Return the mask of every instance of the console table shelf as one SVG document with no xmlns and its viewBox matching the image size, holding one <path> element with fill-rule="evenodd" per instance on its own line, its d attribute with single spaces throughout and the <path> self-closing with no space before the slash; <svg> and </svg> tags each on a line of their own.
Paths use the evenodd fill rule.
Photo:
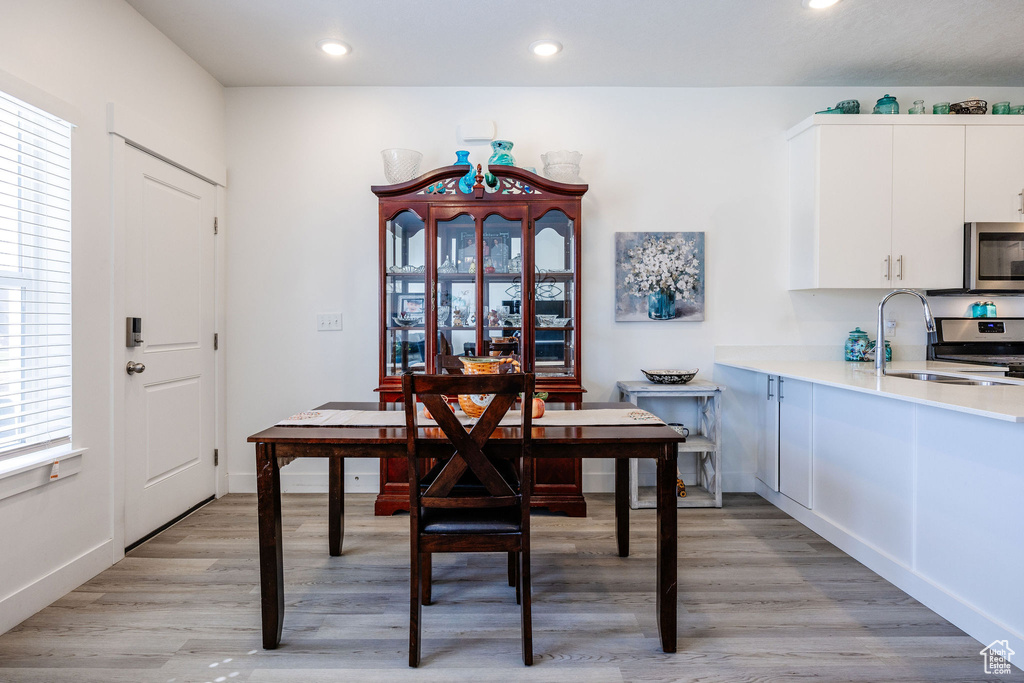
<svg viewBox="0 0 1024 683">
<path fill-rule="evenodd" d="M 721 450 L 721 394 L 724 387 L 706 380 L 692 380 L 685 384 L 655 384 L 644 381 L 617 381 L 620 400 L 628 401 L 640 407 L 639 399 L 684 399 L 696 401 L 698 410 L 697 424 L 692 427 L 686 442 L 678 445 L 679 453 L 697 453 L 697 486 L 687 486 L 687 496 L 677 499 L 677 507 L 722 507 Z M 639 465 L 637 459 L 630 459 L 630 505 L 632 509 L 656 507 L 655 486 L 639 486 Z"/>
</svg>

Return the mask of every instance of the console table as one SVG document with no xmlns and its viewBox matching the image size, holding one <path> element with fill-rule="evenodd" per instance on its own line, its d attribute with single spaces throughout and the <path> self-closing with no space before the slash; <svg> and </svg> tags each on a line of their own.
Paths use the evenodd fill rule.
<svg viewBox="0 0 1024 683">
<path fill-rule="evenodd" d="M 685 443 L 678 443 L 678 453 L 697 453 L 697 487 L 687 487 L 687 496 L 677 499 L 677 507 L 722 507 L 721 456 L 721 396 L 724 386 L 705 380 L 696 379 L 684 384 L 656 384 L 645 381 L 617 381 L 620 399 L 638 406 L 640 399 L 653 398 L 683 399 L 696 401 L 698 410 L 697 424 L 689 426 L 690 432 Z M 656 507 L 655 486 L 639 486 L 639 464 L 636 458 L 629 460 L 629 500 L 632 509 Z"/>
</svg>

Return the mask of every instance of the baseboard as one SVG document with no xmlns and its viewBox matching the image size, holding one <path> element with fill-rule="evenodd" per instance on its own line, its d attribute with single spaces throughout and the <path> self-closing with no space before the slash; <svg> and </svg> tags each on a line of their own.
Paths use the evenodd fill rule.
<svg viewBox="0 0 1024 683">
<path fill-rule="evenodd" d="M 112 565 L 112 541 L 108 539 L 46 575 L 0 600 L 0 633 L 6 632 L 45 607 L 62 597 Z"/>
<path fill-rule="evenodd" d="M 1024 635 L 984 613 L 974 606 L 920 575 L 911 568 L 839 526 L 822 517 L 778 492 L 770 489 L 759 480 L 755 484 L 755 492 L 825 539 L 923 604 L 964 631 L 983 645 L 1009 637 L 1014 642 L 1024 642 Z"/>
</svg>

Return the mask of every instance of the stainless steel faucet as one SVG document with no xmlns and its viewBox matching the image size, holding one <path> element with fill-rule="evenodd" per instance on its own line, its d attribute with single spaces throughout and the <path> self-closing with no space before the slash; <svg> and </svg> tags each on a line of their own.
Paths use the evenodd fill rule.
<svg viewBox="0 0 1024 683">
<path fill-rule="evenodd" d="M 884 306 L 889 299 L 898 294 L 908 294 L 918 297 L 922 302 L 926 328 L 929 333 L 935 332 L 935 323 L 927 300 L 921 293 L 908 289 L 896 289 L 884 296 L 878 306 L 877 327 L 875 353 L 875 375 L 880 376 L 885 376 L 885 367 Z"/>
</svg>

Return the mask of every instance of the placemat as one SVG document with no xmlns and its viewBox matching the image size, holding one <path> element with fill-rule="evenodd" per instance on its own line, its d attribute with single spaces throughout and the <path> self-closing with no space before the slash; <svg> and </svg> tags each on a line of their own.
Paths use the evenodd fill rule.
<svg viewBox="0 0 1024 683">
<path fill-rule="evenodd" d="M 548 410 L 541 418 L 534 418 L 533 423 L 537 426 L 609 426 L 642 424 L 655 425 L 665 425 L 664 421 L 647 411 L 635 408 L 610 408 L 589 410 Z M 300 412 L 280 422 L 276 426 L 292 426 L 403 427 L 405 423 L 405 413 L 400 411 L 323 410 Z M 499 423 L 503 426 L 517 426 L 521 419 L 520 410 L 510 410 Z M 472 425 L 477 420 L 456 409 L 455 414 L 463 425 Z M 418 416 L 418 424 L 422 426 L 436 426 L 435 420 L 423 418 L 422 409 Z"/>
</svg>

